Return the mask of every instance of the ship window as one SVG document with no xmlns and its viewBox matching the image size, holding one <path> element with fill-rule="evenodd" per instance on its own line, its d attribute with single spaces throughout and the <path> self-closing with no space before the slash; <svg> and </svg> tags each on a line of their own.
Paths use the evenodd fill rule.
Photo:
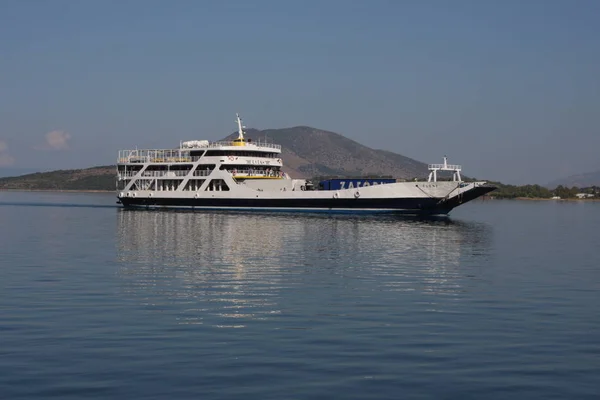
<svg viewBox="0 0 600 400">
<path fill-rule="evenodd" d="M 141 170 L 143 166 L 141 165 L 119 165 L 118 167 L 118 171 L 121 172 L 126 172 L 124 171 L 130 172 L 134 172 L 136 173 Z"/>
<path fill-rule="evenodd" d="M 190 154 L 191 157 L 195 157 L 199 158 L 203 156 L 206 151 L 207 150 L 201 150 L 199 151 L 191 151 Z"/>
<path fill-rule="evenodd" d="M 168 166 L 165 164 L 161 164 L 163 165 L 149 165 L 146 169 L 145 171 L 166 171 L 168 170 Z"/>
<path fill-rule="evenodd" d="M 192 169 L 192 165 L 190 164 L 172 164 L 168 165 L 169 170 L 174 171 L 188 171 Z"/>
<path fill-rule="evenodd" d="M 162 164 L 153 164 L 148 166 L 145 171 L 188 171 L 192 169 L 193 165 L 191 164 L 172 164 L 164 163 Z"/>
<path fill-rule="evenodd" d="M 244 169 L 249 167 L 245 164 L 224 164 L 219 167 L 219 170 L 228 170 L 226 171 L 231 172 L 235 169 L 235 170 L 239 170 Z"/>
</svg>

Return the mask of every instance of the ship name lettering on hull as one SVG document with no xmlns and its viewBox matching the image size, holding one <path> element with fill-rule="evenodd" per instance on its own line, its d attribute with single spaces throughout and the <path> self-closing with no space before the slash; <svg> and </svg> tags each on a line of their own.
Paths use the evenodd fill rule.
<svg viewBox="0 0 600 400">
<path fill-rule="evenodd" d="M 246 160 L 247 164 L 267 165 L 270 165 L 270 161 L 256 160 Z"/>
<path fill-rule="evenodd" d="M 377 182 L 373 182 L 372 184 L 367 181 L 361 182 L 356 182 L 355 186 L 355 182 L 349 181 L 351 182 L 341 181 L 340 184 L 340 188 L 342 189 L 346 189 L 363 187 L 367 187 L 373 185 L 378 185 L 381 183 Z M 345 185 L 348 183 L 348 186 Z"/>
</svg>

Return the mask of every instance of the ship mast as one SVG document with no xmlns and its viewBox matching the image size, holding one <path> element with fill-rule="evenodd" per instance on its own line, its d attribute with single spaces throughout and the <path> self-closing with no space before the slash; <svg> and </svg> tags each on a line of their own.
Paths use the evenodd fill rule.
<svg viewBox="0 0 600 400">
<path fill-rule="evenodd" d="M 240 117 L 239 113 L 236 113 L 236 121 L 238 125 L 238 140 L 243 141 L 244 137 L 244 133 L 243 128 L 245 128 L 246 127 L 242 125 L 242 121 Z"/>
</svg>

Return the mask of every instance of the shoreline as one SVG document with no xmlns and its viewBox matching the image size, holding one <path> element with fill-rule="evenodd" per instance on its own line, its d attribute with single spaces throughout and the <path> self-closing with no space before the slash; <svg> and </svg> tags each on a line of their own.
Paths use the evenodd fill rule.
<svg viewBox="0 0 600 400">
<path fill-rule="evenodd" d="M 555 199 L 549 198 L 536 198 L 520 197 L 516 197 L 518 198 L 510 199 L 498 199 L 501 200 L 511 200 L 532 201 L 546 201 L 567 202 L 573 202 L 575 201 L 580 202 L 578 201 L 585 202 L 593 202 L 600 201 L 600 198 L 585 198 L 581 199 L 577 198 Z"/>
</svg>

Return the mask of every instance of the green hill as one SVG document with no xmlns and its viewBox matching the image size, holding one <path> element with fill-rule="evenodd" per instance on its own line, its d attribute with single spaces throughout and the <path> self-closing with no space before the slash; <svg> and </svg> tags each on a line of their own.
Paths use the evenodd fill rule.
<svg viewBox="0 0 600 400">
<path fill-rule="evenodd" d="M 116 170 L 114 166 L 102 166 L 84 169 L 64 170 L 30 174 L 14 177 L 10 177 L 0 178 L 0 189 L 9 190 L 115 190 L 115 184 Z"/>
</svg>

